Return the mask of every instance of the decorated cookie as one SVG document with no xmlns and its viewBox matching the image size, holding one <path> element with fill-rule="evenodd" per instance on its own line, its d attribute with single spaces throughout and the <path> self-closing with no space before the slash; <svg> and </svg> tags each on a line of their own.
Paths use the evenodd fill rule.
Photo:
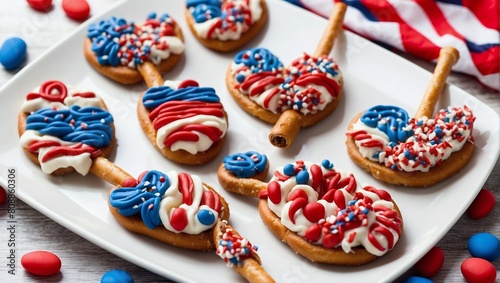
<svg viewBox="0 0 500 283">
<path fill-rule="evenodd" d="M 82 175 L 87 175 L 95 159 L 101 157 L 107 157 L 114 149 L 116 145 L 112 115 L 108 112 L 104 101 L 92 92 L 70 87 L 59 81 L 54 80 L 45 82 L 27 95 L 18 116 L 18 129 L 21 145 L 28 158 L 39 165 L 44 173 L 57 175 L 69 173 L 75 170 Z"/>
<path fill-rule="evenodd" d="M 431 83 L 414 118 L 410 118 L 408 113 L 399 107 L 386 105 L 377 105 L 361 113 L 351 121 L 347 135 L 347 147 L 349 155 L 354 162 L 372 174 L 376 178 L 387 183 L 409 186 L 424 187 L 429 186 L 446 179 L 453 175 L 466 165 L 472 155 L 474 147 L 473 128 L 475 117 L 472 112 L 467 106 L 442 109 L 433 115 L 435 105 L 441 92 L 451 67 L 458 59 L 458 52 L 453 48 L 446 48 L 441 51 L 440 58 Z"/>
<path fill-rule="evenodd" d="M 191 31 L 200 42 L 207 47 L 216 51 L 227 52 L 235 50 L 243 46 L 258 34 L 263 27 L 267 20 L 268 14 L 265 0 L 186 0 L 186 6 L 185 13 L 187 22 Z"/>
<path fill-rule="evenodd" d="M 162 72 L 167 72 L 176 65 L 184 51 L 183 35 L 181 30 L 173 18 L 166 14 L 158 15 L 152 12 L 143 23 L 137 24 L 118 17 L 111 17 L 90 25 L 84 47 L 85 58 L 100 73 L 116 81 L 125 84 L 131 84 L 146 80 L 153 79 Z"/>
<path fill-rule="evenodd" d="M 268 183 L 242 178 L 242 186 L 248 185 L 253 188 L 247 193 L 253 197 L 258 190 L 260 216 L 267 227 L 281 240 L 289 245 L 297 253 L 315 262 L 339 265 L 361 265 L 372 261 L 386 254 L 394 248 L 402 234 L 403 222 L 399 209 L 388 192 L 371 186 L 361 186 L 353 174 L 337 171 L 331 162 L 325 159 L 321 164 L 299 160 L 277 169 Z M 219 180 L 226 177 L 220 173 L 223 169 L 219 168 Z M 221 185 L 228 190 L 232 188 Z M 234 173 L 226 172 L 228 176 Z"/>
<path fill-rule="evenodd" d="M 196 81 L 186 80 L 184 81 L 166 81 L 163 85 L 150 88 L 143 94 L 138 103 L 137 112 L 142 129 L 154 146 L 165 156 L 171 160 L 181 164 L 196 165 L 204 164 L 214 159 L 222 149 L 226 136 L 228 125 L 227 114 L 214 89 L 209 87 L 200 87 Z"/>
<path fill-rule="evenodd" d="M 165 173 L 154 170 L 149 170 L 141 174 L 136 181 L 129 178 L 110 191 L 109 198 L 110 211 L 120 224 L 130 231 L 146 235 L 174 246 L 195 250 L 213 250 L 212 229 L 219 218 L 227 220 L 229 216 L 229 207 L 225 200 L 213 188 L 202 182 L 198 176 L 172 171 Z"/>
<path fill-rule="evenodd" d="M 273 145 L 284 148 L 290 147 L 301 127 L 312 126 L 325 118 L 335 110 L 342 94 L 343 80 L 338 66 L 329 55 L 333 46 L 334 41 L 341 27 L 346 7 L 344 3 L 337 3 L 328 25 L 325 29 L 323 36 L 314 54 L 310 55 L 305 53 L 300 57 L 294 60 L 289 67 L 285 69 L 281 61 L 266 48 L 254 48 L 240 52 L 235 56 L 226 73 L 226 84 L 229 92 L 239 105 L 247 112 L 266 122 L 274 125 L 269 136 L 270 141 Z"/>
</svg>

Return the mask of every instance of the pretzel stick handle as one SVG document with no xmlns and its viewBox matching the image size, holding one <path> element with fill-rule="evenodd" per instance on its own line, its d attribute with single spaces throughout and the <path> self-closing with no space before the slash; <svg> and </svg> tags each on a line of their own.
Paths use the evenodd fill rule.
<svg viewBox="0 0 500 283">
<path fill-rule="evenodd" d="M 414 118 L 420 118 L 425 116 L 429 118 L 433 116 L 435 106 L 441 94 L 446 83 L 446 80 L 450 73 L 452 66 L 458 61 L 459 57 L 459 52 L 455 48 L 451 47 L 443 47 L 440 51 L 437 63 L 430 82 L 429 83 L 419 106 L 419 107 L 414 116 Z"/>
<path fill-rule="evenodd" d="M 152 62 L 148 61 L 144 61 L 142 64 L 138 64 L 137 68 L 146 83 L 147 87 L 149 88 L 157 86 L 163 85 L 163 79 L 161 75 Z"/>
<path fill-rule="evenodd" d="M 337 2 L 334 6 L 327 25 L 323 32 L 323 34 L 320 40 L 314 53 L 314 57 L 319 57 L 323 55 L 329 55 L 334 45 L 334 42 L 341 30 L 342 25 L 344 20 L 345 13 L 347 8 L 346 4 L 342 2 Z"/>
<path fill-rule="evenodd" d="M 291 146 L 297 135 L 301 127 L 301 120 L 302 118 L 300 114 L 294 110 L 288 109 L 281 114 L 278 120 L 275 124 L 271 130 L 268 138 L 272 145 L 282 148 L 287 148 Z"/>
<path fill-rule="evenodd" d="M 250 258 L 244 260 L 242 266 L 233 266 L 233 269 L 242 276 L 250 283 L 271 283 L 275 281 L 264 269 L 255 259 Z"/>
<path fill-rule="evenodd" d="M 103 157 L 98 157 L 94 159 L 90 168 L 90 173 L 104 180 L 113 185 L 117 186 L 122 184 L 125 180 L 130 179 L 136 179 L 113 163 Z"/>
</svg>

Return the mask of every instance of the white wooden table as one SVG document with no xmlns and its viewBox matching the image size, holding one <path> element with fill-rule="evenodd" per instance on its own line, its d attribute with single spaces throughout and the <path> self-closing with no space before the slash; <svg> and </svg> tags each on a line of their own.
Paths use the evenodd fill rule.
<svg viewBox="0 0 500 283">
<path fill-rule="evenodd" d="M 18 260 L 25 253 L 35 250 L 46 250 L 54 252 L 63 260 L 62 272 L 55 276 L 44 278 L 33 276 L 24 271 L 18 261 L 16 276 L 8 276 L 5 257 L 8 253 L 6 224 L 9 217 L 4 203 L 0 208 L 0 282 L 99 282 L 102 274 L 111 269 L 123 269 L 131 273 L 137 282 L 172 282 L 132 264 L 98 247 L 56 223 L 18 199 L 16 217 L 19 224 L 16 231 L 17 253 Z M 36 12 L 29 7 L 25 1 L 0 0 L 0 45 L 6 39 L 13 36 L 21 36 L 28 44 L 28 56 L 25 65 L 30 63 L 63 37 L 77 27 L 79 23 L 67 18 L 61 8 L 61 0 L 53 0 L 53 10 L 47 13 Z M 464 215 L 439 243 L 445 254 L 444 266 L 435 278 L 435 282 L 465 282 L 460 272 L 460 263 L 469 256 L 466 244 L 470 236 L 485 231 L 500 237 L 500 208 L 496 207 L 486 218 L 474 220 Z M 486 103 L 500 113 L 500 95 L 483 87 L 474 79 L 468 76 L 453 73 L 448 80 Z M 500 197 L 500 162 L 498 162 L 484 187 L 494 192 L 497 204 Z M 112 0 L 88 0 L 94 15 L 118 2 Z M 0 87 L 8 82 L 17 72 L 9 72 L 0 67 Z M 408 59 L 432 72 L 434 65 L 406 55 L 402 55 Z M 500 260 L 494 261 L 497 271 L 500 271 Z M 400 278 L 402 279 L 413 274 L 411 269 Z"/>
</svg>

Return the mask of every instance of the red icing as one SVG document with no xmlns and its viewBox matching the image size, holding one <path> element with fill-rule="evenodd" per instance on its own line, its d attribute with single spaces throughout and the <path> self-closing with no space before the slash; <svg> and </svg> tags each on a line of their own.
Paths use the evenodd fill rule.
<svg viewBox="0 0 500 283">
<path fill-rule="evenodd" d="M 123 187 L 133 187 L 137 186 L 138 182 L 136 179 L 132 178 L 129 178 L 125 180 L 121 183 L 122 188 Z"/>
<path fill-rule="evenodd" d="M 301 198 L 308 199 L 307 193 L 303 190 L 301 189 L 297 189 L 293 191 L 288 195 L 288 197 L 287 201 L 292 201 L 298 198 Z"/>
<path fill-rule="evenodd" d="M 165 140 L 164 144 L 169 147 L 174 143 L 178 141 L 199 141 L 199 136 L 193 131 L 199 132 L 207 136 L 214 142 L 220 141 L 220 136 L 222 135 L 222 131 L 216 127 L 212 127 L 204 125 L 198 124 L 191 124 L 180 127 L 174 131 L 173 130 Z"/>
<path fill-rule="evenodd" d="M 293 200 L 289 208 L 288 215 L 289 218 L 294 225 L 295 223 L 295 218 L 294 216 L 297 211 L 307 205 L 308 201 L 307 199 L 301 198 L 295 198 L 297 199 Z"/>
<path fill-rule="evenodd" d="M 199 115 L 209 115 L 219 117 L 224 117 L 223 107 L 221 103 L 209 103 L 194 101 L 171 101 L 162 104 L 153 110 L 149 115 L 150 120 L 153 121 L 153 126 L 156 131 L 162 127 L 168 124 L 178 120 L 193 117 Z"/>
<path fill-rule="evenodd" d="M 73 146 L 60 146 L 51 148 L 44 156 L 41 161 L 42 162 L 46 162 L 49 160 L 62 156 L 76 156 L 84 153 L 88 153 L 93 154 L 96 150 L 95 148 L 80 143 Z"/>
<path fill-rule="evenodd" d="M 201 202 L 202 205 L 206 205 L 218 212 L 220 213 L 221 211 L 221 207 L 222 207 L 219 196 L 213 192 L 211 191 L 204 191 L 203 194 Z"/>
<path fill-rule="evenodd" d="M 190 87 L 198 87 L 199 85 L 197 81 L 193 80 L 186 80 L 182 81 L 178 86 L 178 90 L 179 89 Z"/>
<path fill-rule="evenodd" d="M 194 183 L 190 175 L 186 173 L 179 173 L 178 175 L 178 179 L 179 185 L 178 183 L 178 188 L 182 195 L 183 199 L 183 203 L 188 204 L 186 205 L 191 205 L 193 201 L 192 195 L 194 190 Z"/>
<path fill-rule="evenodd" d="M 28 151 L 33 152 L 38 152 L 40 148 L 52 146 L 60 146 L 60 143 L 56 141 L 33 141 L 27 148 Z"/>
<path fill-rule="evenodd" d="M 62 82 L 53 80 L 51 81 L 46 81 L 40 86 L 39 93 L 30 93 L 26 96 L 26 100 L 32 100 L 38 98 L 42 98 L 47 101 L 64 103 L 64 100 L 67 96 L 67 88 Z M 54 94 L 53 92 L 57 92 L 59 94 Z"/>
</svg>

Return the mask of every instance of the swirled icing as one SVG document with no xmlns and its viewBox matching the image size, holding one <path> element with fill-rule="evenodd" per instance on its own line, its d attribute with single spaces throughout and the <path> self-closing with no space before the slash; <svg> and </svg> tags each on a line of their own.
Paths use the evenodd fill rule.
<svg viewBox="0 0 500 283">
<path fill-rule="evenodd" d="M 411 172 L 415 171 L 428 172 L 432 167 L 437 166 L 454 152 L 459 151 L 467 141 L 473 142 L 472 130 L 475 118 L 472 112 L 467 106 L 461 107 L 449 107 L 438 111 L 433 118 L 424 117 L 417 119 L 409 119 L 406 111 L 396 106 L 377 105 L 367 110 L 359 120 L 355 122 L 348 134 L 353 137 L 362 156 L 396 170 Z"/>
<path fill-rule="evenodd" d="M 91 49 L 96 56 L 98 61 L 101 65 L 118 66 L 126 66 L 133 68 L 147 60 L 157 65 L 163 60 L 169 58 L 171 54 L 181 54 L 184 50 L 185 46 L 181 39 L 175 35 L 175 22 L 168 14 L 164 14 L 159 17 L 154 13 L 150 13 L 145 22 L 139 25 L 132 22 L 128 22 L 122 18 L 112 17 L 89 25 L 87 37 L 92 41 Z"/>
<path fill-rule="evenodd" d="M 161 225 L 170 231 L 175 233 L 198 234 L 207 230 L 214 226 L 222 207 L 220 198 L 217 194 L 209 190 L 202 182 L 198 176 L 185 173 L 179 173 L 172 171 L 165 173 L 154 170 L 150 170 L 145 172 L 139 176 L 137 185 L 133 186 L 120 187 L 112 191 L 109 198 L 111 206 L 117 208 L 119 213 L 125 216 L 139 215 L 144 223 L 148 228 L 153 229 Z"/>
<path fill-rule="evenodd" d="M 386 191 L 376 189 L 370 186 L 360 187 L 353 175 L 337 171 L 329 160 L 325 160 L 320 164 L 300 160 L 278 168 L 275 172 L 267 187 L 266 193 L 261 195 L 261 197 L 267 194 L 269 208 L 279 217 L 282 224 L 290 230 L 314 244 L 320 245 L 326 248 L 342 248 L 345 253 L 350 253 L 354 247 L 362 246 L 370 253 L 380 257 L 392 249 L 400 238 L 402 221 L 394 207 L 391 197 Z"/>
<path fill-rule="evenodd" d="M 243 261 L 248 258 L 250 258 L 257 252 L 258 248 L 250 243 L 248 239 L 243 237 L 235 232 L 232 228 L 226 227 L 225 231 L 221 231 L 221 240 L 219 240 L 219 245 L 216 250 L 216 254 L 223 259 L 228 267 L 238 266 L 242 265 Z"/>
<path fill-rule="evenodd" d="M 171 151 L 184 150 L 194 155 L 199 152 L 203 152 L 207 150 L 214 144 L 218 142 L 225 136 L 227 129 L 227 122 L 225 117 L 224 110 L 219 98 L 213 88 L 205 87 L 199 87 L 197 83 L 193 81 L 166 81 L 163 86 L 153 87 L 147 90 L 144 95 L 142 100 L 144 107 L 150 111 L 149 117 L 157 134 L 156 143 L 159 148 L 169 147 Z"/>
<path fill-rule="evenodd" d="M 193 26 L 199 37 L 210 39 L 216 39 L 224 41 L 231 40 L 237 40 L 256 22 L 261 18 L 263 10 L 262 11 L 261 0 L 186 0 L 186 7 L 193 17 L 195 22 Z"/>
<path fill-rule="evenodd" d="M 288 109 L 292 109 L 305 115 L 314 114 L 322 110 L 340 94 L 340 88 L 341 74 L 338 66 L 331 57 L 326 56 L 314 57 L 305 53 L 299 58 L 295 59 L 289 67 L 284 69 L 280 60 L 266 48 L 255 48 L 242 51 L 235 56 L 231 68 L 231 73 L 237 83 L 237 89 L 263 108 L 274 113 L 280 113 Z"/>
<path fill-rule="evenodd" d="M 264 171 L 267 165 L 268 161 L 266 156 L 257 152 L 253 151 L 249 151 L 244 153 L 238 153 L 226 156 L 223 160 L 224 165 L 225 169 L 229 171 L 237 177 L 240 178 L 248 178 L 252 177 L 256 174 Z"/>
<path fill-rule="evenodd" d="M 91 158 L 100 154 L 100 149 L 110 145 L 113 135 L 113 130 L 111 126 L 113 122 L 113 118 L 110 113 L 103 109 L 102 101 L 92 92 L 80 92 L 73 88 L 69 88 L 60 81 L 47 81 L 26 96 L 26 99 L 21 108 L 21 112 L 30 113 L 27 117 L 25 130 L 20 139 L 21 145 L 29 151 L 37 154 L 43 172 L 49 174 L 60 168 L 72 167 L 82 175 L 86 175 L 92 163 Z"/>
</svg>

